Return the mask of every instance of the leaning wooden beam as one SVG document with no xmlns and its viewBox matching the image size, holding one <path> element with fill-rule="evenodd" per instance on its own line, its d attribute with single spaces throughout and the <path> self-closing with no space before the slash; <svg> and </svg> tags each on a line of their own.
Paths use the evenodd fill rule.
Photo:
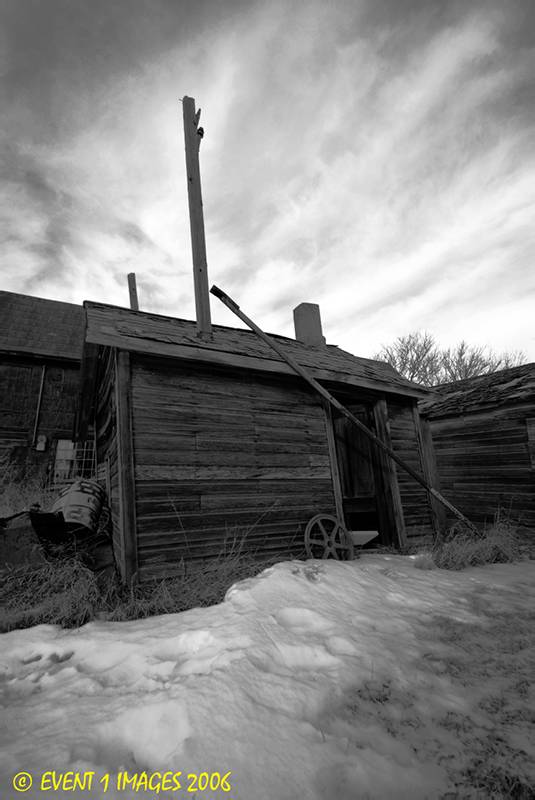
<svg viewBox="0 0 535 800">
<path fill-rule="evenodd" d="M 355 425 L 384 452 L 432 496 L 474 532 L 479 535 L 477 528 L 455 507 L 404 461 L 365 425 L 346 408 L 326 389 L 320 384 L 299 364 L 279 346 L 277 342 L 264 332 L 250 319 L 244 314 L 236 303 L 214 284 L 209 291 L 219 299 L 285 361 L 317 392 L 333 407 L 347 418 Z"/>
<path fill-rule="evenodd" d="M 35 415 L 33 435 L 32 438 L 32 447 L 34 447 L 36 443 L 42 403 L 43 393 L 45 380 L 46 370 L 46 365 L 42 366 L 40 385 L 36 411 Z"/>
</svg>

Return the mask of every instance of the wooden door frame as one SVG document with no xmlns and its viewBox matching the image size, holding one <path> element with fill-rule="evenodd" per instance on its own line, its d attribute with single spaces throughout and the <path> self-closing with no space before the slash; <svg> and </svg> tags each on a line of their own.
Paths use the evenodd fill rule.
<svg viewBox="0 0 535 800">
<path fill-rule="evenodd" d="M 407 540 L 403 512 L 395 464 L 386 454 L 371 443 L 370 449 L 376 494 L 376 503 L 379 532 L 382 541 L 401 548 L 407 545 Z M 344 500 L 335 437 L 333 414 L 331 405 L 324 399 L 323 404 L 326 426 L 331 475 L 336 512 L 339 519 L 345 523 Z M 377 435 L 388 447 L 392 447 L 388 424 L 388 408 L 385 395 L 370 402 L 362 401 L 363 405 L 371 408 Z M 381 502 L 382 497 L 386 502 Z"/>
<path fill-rule="evenodd" d="M 136 582 L 138 567 L 136 512 L 135 503 L 135 484 L 132 415 L 131 380 L 131 365 L 129 352 L 122 350 L 115 350 L 115 398 L 116 408 L 118 472 L 120 512 L 119 517 L 120 534 L 123 550 L 123 581 L 129 585 Z"/>
<path fill-rule="evenodd" d="M 407 540 L 403 510 L 397 476 L 396 465 L 385 452 L 376 447 L 372 451 L 375 457 L 377 465 L 377 474 L 381 483 L 381 490 L 386 504 L 378 504 L 378 511 L 385 529 L 390 533 L 389 538 L 394 547 L 404 548 L 407 544 Z M 387 447 L 392 448 L 388 417 L 388 406 L 384 394 L 375 401 L 373 409 L 376 430 L 376 434 Z"/>
</svg>

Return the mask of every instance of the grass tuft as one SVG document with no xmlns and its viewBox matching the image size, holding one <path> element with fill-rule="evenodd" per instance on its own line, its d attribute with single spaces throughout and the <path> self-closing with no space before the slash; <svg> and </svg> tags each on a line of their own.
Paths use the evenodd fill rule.
<svg viewBox="0 0 535 800">
<path fill-rule="evenodd" d="M 421 552 L 414 560 L 414 566 L 419 569 L 431 569 L 435 567 L 452 570 L 461 570 L 467 567 L 498 563 L 508 563 L 522 560 L 523 552 L 516 525 L 509 520 L 503 513 L 498 512 L 491 526 L 483 530 L 478 536 L 465 526 L 452 527 L 444 537 L 436 542 L 430 551 Z"/>
<path fill-rule="evenodd" d="M 0 477 L 0 517 L 6 517 L 19 512 L 29 510 L 31 506 L 37 503 L 44 509 L 48 508 L 57 496 L 57 492 L 47 488 L 44 482 L 41 478 L 33 478 L 23 482 L 13 482 L 9 480 L 9 473 L 7 472 Z"/>
<path fill-rule="evenodd" d="M 184 611 L 196 607 L 207 607 L 222 602 L 228 589 L 237 582 L 254 576 L 287 556 L 280 554 L 261 559 L 243 550 L 242 542 L 234 542 L 231 547 L 225 547 L 218 556 L 201 562 L 181 562 L 177 576 L 161 579 L 157 579 L 129 587 L 122 586 L 113 572 L 98 576 L 85 566 L 80 556 L 64 556 L 39 565 L 6 566 L 1 572 L 0 605 L 2 609 L 0 628 L 1 632 L 46 623 L 69 628 L 79 626 L 96 619 L 123 621 Z"/>
<path fill-rule="evenodd" d="M 77 627 L 92 619 L 99 596 L 99 591 L 95 574 L 85 566 L 76 558 L 68 558 L 37 565 L 26 564 L 21 566 L 3 568 L 1 577 L 0 604 L 3 613 L 0 622 L 0 631 L 4 632 L 18 628 L 23 628 L 45 623 L 56 624 L 66 627 Z"/>
<path fill-rule="evenodd" d="M 110 620 L 119 621 L 142 618 L 161 614 L 176 613 L 197 607 L 205 607 L 217 604 L 223 601 L 229 588 L 237 582 L 253 577 L 285 557 L 281 555 L 260 559 L 248 553 L 238 552 L 231 556 L 223 550 L 219 556 L 200 562 L 181 562 L 179 574 L 172 577 L 144 582 L 129 588 L 119 585 L 115 582 L 103 594 L 103 608 L 100 615 Z"/>
<path fill-rule="evenodd" d="M 255 525 L 244 531 L 237 528 L 227 530 L 220 554 L 205 560 L 181 560 L 173 577 L 158 578 L 130 587 L 123 586 L 111 568 L 96 574 L 84 562 L 83 550 L 74 553 L 66 547 L 59 547 L 53 558 L 45 555 L 28 523 L 24 528 L 4 531 L 0 539 L 0 582 L 0 632 L 42 624 L 56 624 L 67 628 L 80 626 L 94 619 L 121 621 L 179 612 L 192 608 L 209 606 L 222 602 L 228 589 L 237 582 L 254 576 L 270 566 L 289 557 L 287 552 L 265 557 L 250 549 L 248 538 Z M 36 502 L 46 509 L 50 507 L 55 495 L 45 489 L 40 481 L 25 483 L 0 482 L 0 516 L 8 516 L 28 509 Z"/>
<path fill-rule="evenodd" d="M 506 797 L 516 800 L 533 800 L 534 795 L 533 789 L 524 778 L 516 775 L 506 768 L 493 766 L 487 759 L 475 759 L 468 769 L 463 772 L 469 787 L 480 791 L 479 796 L 494 800 L 501 800 Z"/>
<path fill-rule="evenodd" d="M 437 565 L 436 565 L 434 561 L 431 553 L 419 553 L 413 560 L 413 564 L 415 568 L 423 570 L 428 570 L 435 569 Z"/>
</svg>

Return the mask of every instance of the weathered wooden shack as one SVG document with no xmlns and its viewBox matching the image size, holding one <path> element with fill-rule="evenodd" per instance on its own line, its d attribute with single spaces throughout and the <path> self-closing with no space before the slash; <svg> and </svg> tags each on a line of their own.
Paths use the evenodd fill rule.
<svg viewBox="0 0 535 800">
<path fill-rule="evenodd" d="M 0 478 L 18 481 L 33 477 L 47 478 L 50 484 L 60 483 L 72 473 L 73 465 L 80 454 L 73 441 L 76 402 L 79 394 L 79 376 L 84 330 L 84 309 L 80 306 L 15 293 L 0 291 Z"/>
<path fill-rule="evenodd" d="M 87 322 L 82 373 L 82 392 L 78 436 L 83 439 L 88 425 L 95 424 L 98 474 L 109 495 L 113 524 L 114 549 L 123 578 L 128 581 L 173 573 L 182 559 L 207 557 L 219 553 L 230 539 L 247 533 L 242 545 L 261 554 L 302 552 L 304 527 L 317 512 L 343 515 L 349 530 L 378 529 L 380 544 L 400 546 L 431 532 L 434 522 L 426 492 L 343 418 L 336 418 L 312 389 L 252 331 L 213 325 L 212 335 L 197 335 L 196 323 L 86 301 Z M 385 363 L 357 357 L 324 342 L 316 306 L 302 303 L 294 313 L 297 340 L 276 336 L 277 342 L 413 467 L 428 476 L 432 473 L 419 427 L 417 400 L 427 392 L 404 379 Z"/>
<path fill-rule="evenodd" d="M 527 528 L 535 528 L 535 364 L 531 363 L 481 376 L 435 387 L 436 397 L 420 402 L 423 429 L 429 428 L 434 447 L 441 490 L 454 505 L 473 521 L 479 523 L 491 522 L 498 509 L 502 509 Z"/>
</svg>

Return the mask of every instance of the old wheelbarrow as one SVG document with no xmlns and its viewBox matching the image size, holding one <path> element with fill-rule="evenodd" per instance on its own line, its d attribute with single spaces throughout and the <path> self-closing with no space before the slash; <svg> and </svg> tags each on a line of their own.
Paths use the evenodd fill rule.
<svg viewBox="0 0 535 800">
<path fill-rule="evenodd" d="M 338 560 L 352 560 L 359 555 L 355 548 L 360 547 L 379 535 L 376 530 L 362 531 L 348 531 L 338 518 L 327 514 L 318 514 L 309 520 L 305 530 L 305 550 L 309 558 L 322 559 L 332 558 Z"/>
</svg>

